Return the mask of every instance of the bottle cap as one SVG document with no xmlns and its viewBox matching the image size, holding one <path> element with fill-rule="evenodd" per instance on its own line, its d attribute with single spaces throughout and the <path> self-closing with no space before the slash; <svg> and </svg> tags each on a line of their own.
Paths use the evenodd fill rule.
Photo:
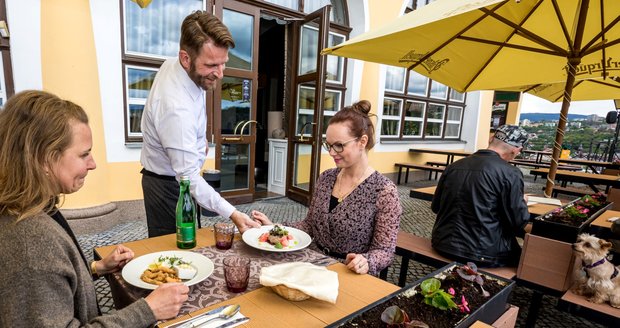
<svg viewBox="0 0 620 328">
<path fill-rule="evenodd" d="M 190 177 L 186 175 L 182 175 L 181 177 L 180 175 L 180 180 L 182 181 L 186 181 L 191 180 L 188 178 Z"/>
</svg>

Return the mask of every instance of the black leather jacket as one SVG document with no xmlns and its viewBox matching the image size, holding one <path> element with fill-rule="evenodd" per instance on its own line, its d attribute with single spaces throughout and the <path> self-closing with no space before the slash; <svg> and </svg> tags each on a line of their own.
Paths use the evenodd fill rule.
<svg viewBox="0 0 620 328">
<path fill-rule="evenodd" d="M 520 170 L 506 162 L 493 150 L 480 150 L 469 157 L 459 160 L 448 166 L 440 178 L 432 203 L 432 209 L 437 216 L 432 233 L 432 247 L 449 258 L 451 254 L 456 261 L 466 259 L 483 266 L 494 266 L 517 265 L 521 250 L 514 236 L 522 236 L 529 217 L 527 205 L 523 198 L 524 192 L 523 176 Z"/>
</svg>

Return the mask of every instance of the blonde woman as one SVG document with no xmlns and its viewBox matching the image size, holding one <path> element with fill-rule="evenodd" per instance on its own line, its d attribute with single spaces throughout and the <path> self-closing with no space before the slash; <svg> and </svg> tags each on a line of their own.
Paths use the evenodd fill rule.
<svg viewBox="0 0 620 328">
<path fill-rule="evenodd" d="M 95 169 L 96 165 L 91 153 L 92 137 L 86 113 L 80 106 L 44 91 L 25 91 L 12 96 L 0 112 L 0 251 L 2 262 L 0 285 L 0 327 L 147 327 L 159 320 L 175 317 L 187 297 L 188 287 L 181 284 L 164 284 L 146 297 L 110 315 L 100 316 L 92 277 L 118 271 L 133 257 L 133 251 L 121 245 L 103 260 L 88 263 L 67 222 L 56 207 L 60 195 L 76 192 L 82 187 L 89 171 Z"/>
</svg>

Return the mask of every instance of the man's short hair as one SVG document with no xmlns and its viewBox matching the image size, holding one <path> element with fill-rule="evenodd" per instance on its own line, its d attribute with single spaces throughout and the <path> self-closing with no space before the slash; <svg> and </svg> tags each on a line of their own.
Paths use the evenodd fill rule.
<svg viewBox="0 0 620 328">
<path fill-rule="evenodd" d="M 494 138 L 498 139 L 512 146 L 517 147 L 523 147 L 526 142 L 527 142 L 528 138 L 528 133 L 522 128 L 516 125 L 503 125 L 496 129 L 495 133 Z"/>
<path fill-rule="evenodd" d="M 212 42 L 219 47 L 234 48 L 235 44 L 231 34 L 227 27 L 222 22 L 219 18 L 205 11 L 198 10 L 192 13 L 185 18 L 182 24 L 181 29 L 180 48 L 188 52 L 193 57 L 199 53 L 204 43 L 208 42 Z"/>
</svg>

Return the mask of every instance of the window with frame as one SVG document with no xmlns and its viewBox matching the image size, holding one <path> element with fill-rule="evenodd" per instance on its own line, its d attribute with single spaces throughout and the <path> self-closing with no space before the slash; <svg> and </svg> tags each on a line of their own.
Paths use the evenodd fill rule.
<svg viewBox="0 0 620 328">
<path fill-rule="evenodd" d="M 183 19 L 193 11 L 204 9 L 206 4 L 204 0 L 178 0 L 154 1 L 145 8 L 141 8 L 135 3 L 130 0 L 120 0 L 122 11 L 122 55 L 124 88 L 125 138 L 126 142 L 138 142 L 143 140 L 140 125 L 143 109 L 155 76 L 162 63 L 168 58 L 177 56 L 179 47 L 180 27 Z"/>
<path fill-rule="evenodd" d="M 161 65 L 166 59 L 177 55 L 182 20 L 194 10 L 204 10 L 209 0 L 177 0 L 155 1 L 143 9 L 130 0 L 119 0 L 121 5 L 122 21 L 122 53 L 124 96 L 125 142 L 142 142 L 142 136 L 140 125 L 143 109 L 156 73 Z M 329 46 L 333 46 L 345 41 L 349 32 L 346 5 L 344 0 L 263 0 L 282 7 L 286 15 L 298 16 L 312 12 L 331 3 L 330 21 L 335 24 L 330 27 Z M 328 104 L 324 110 L 326 122 L 341 108 L 345 90 L 345 59 L 337 56 L 327 56 L 327 87 L 325 103 Z M 251 44 L 238 43 L 236 47 L 230 50 L 230 56 L 242 59 L 251 56 Z M 307 38 L 318 37 L 318 31 L 309 29 L 305 32 Z M 249 62 L 240 61 L 247 66 L 235 67 L 228 63 L 227 68 L 248 69 Z M 228 25 L 234 37 L 243 34 L 243 31 L 234 31 L 232 25 Z M 224 11 L 223 22 L 227 20 L 226 15 L 235 15 Z M 260 0 L 255 5 L 260 6 Z M 228 17 L 234 19 L 240 17 Z"/>
<path fill-rule="evenodd" d="M 439 139 L 459 139 L 462 125 L 463 113 L 465 106 L 466 95 L 428 78 L 414 71 L 409 71 L 404 68 L 389 66 L 386 69 L 385 78 L 383 108 L 380 119 L 380 139 L 386 141 L 392 140 Z"/>
</svg>

